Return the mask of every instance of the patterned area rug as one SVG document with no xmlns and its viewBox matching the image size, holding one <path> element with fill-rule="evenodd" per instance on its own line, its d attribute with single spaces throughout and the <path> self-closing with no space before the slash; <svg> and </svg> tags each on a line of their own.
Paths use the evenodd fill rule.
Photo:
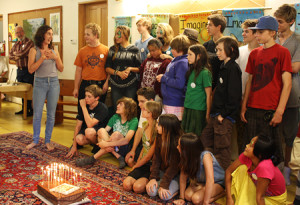
<svg viewBox="0 0 300 205">
<path fill-rule="evenodd" d="M 152 198 L 149 197 L 145 194 L 135 194 L 132 192 L 127 192 L 123 190 L 122 183 L 129 171 L 119 169 L 114 165 L 98 160 L 94 166 L 82 169 L 75 166 L 75 159 L 65 159 L 64 157 L 70 148 L 55 143 L 55 150 L 50 152 L 47 149 L 44 144 L 40 144 L 29 151 L 23 152 L 27 144 L 32 143 L 32 134 L 25 132 L 18 132 L 16 133 L 12 133 L 0 135 L 0 152 L 1 156 L 0 161 L 0 204 L 44 204 L 42 201 L 32 194 L 41 178 L 41 167 L 45 167 L 51 163 L 64 163 L 82 173 L 82 177 L 80 186 L 86 189 L 88 198 L 93 202 L 90 204 L 161 204 L 162 202 L 158 197 Z M 80 152 L 79 157 L 84 157 L 85 155 Z M 171 200 L 168 204 L 172 204 Z"/>
</svg>

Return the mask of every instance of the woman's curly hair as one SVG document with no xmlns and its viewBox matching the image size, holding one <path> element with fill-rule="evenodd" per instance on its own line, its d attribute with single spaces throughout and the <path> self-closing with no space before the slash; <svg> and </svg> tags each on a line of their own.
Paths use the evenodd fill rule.
<svg viewBox="0 0 300 205">
<path fill-rule="evenodd" d="M 35 45 L 41 49 L 42 49 L 43 41 L 45 40 L 44 36 L 47 32 L 47 31 L 51 29 L 52 31 L 52 28 L 51 27 L 47 25 L 42 25 L 44 26 L 39 27 L 34 37 L 34 39 Z M 48 48 L 53 49 L 52 40 L 48 46 Z"/>
</svg>

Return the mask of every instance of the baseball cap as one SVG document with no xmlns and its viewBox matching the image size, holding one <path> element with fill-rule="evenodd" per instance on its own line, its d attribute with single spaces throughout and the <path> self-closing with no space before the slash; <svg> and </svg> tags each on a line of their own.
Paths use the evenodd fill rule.
<svg viewBox="0 0 300 205">
<path fill-rule="evenodd" d="M 269 30 L 278 31 L 278 24 L 277 20 L 273 17 L 269 16 L 263 16 L 258 19 L 258 22 L 255 27 L 250 27 L 247 29 L 252 29 L 263 30 L 267 29 Z"/>
</svg>

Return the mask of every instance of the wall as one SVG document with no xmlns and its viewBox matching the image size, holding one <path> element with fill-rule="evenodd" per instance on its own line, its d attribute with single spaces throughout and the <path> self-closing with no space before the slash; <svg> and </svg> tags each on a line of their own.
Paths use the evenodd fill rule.
<svg viewBox="0 0 300 205">
<path fill-rule="evenodd" d="M 113 45 L 114 28 L 115 22 L 113 21 L 115 21 L 113 17 L 118 16 L 135 16 L 135 18 L 133 19 L 131 32 L 132 36 L 132 43 L 133 43 L 138 39 L 140 38 L 138 31 L 137 33 L 137 28 L 135 24 L 138 14 L 143 14 L 147 13 L 147 1 L 145 0 L 124 0 L 118 1 L 112 0 L 108 0 L 108 45 Z"/>
<path fill-rule="evenodd" d="M 271 15 L 271 17 L 278 8 L 279 7 L 284 4 L 291 4 L 300 3 L 300 0 L 265 0 L 265 7 L 270 8 L 272 9 L 270 9 L 265 11 L 265 15 Z"/>
</svg>

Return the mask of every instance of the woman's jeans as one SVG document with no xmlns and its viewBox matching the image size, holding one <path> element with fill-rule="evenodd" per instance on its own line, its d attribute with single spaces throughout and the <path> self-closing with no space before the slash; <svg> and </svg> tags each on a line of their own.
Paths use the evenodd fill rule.
<svg viewBox="0 0 300 205">
<path fill-rule="evenodd" d="M 56 109 L 60 91 L 60 87 L 58 78 L 56 77 L 44 77 L 46 78 L 35 77 L 34 81 L 33 96 L 33 106 L 34 110 L 33 121 L 33 139 L 36 144 L 39 142 L 41 126 L 41 122 L 44 104 L 46 99 L 47 99 L 47 117 L 45 133 L 45 143 L 50 143 L 52 132 L 54 126 Z"/>
</svg>

